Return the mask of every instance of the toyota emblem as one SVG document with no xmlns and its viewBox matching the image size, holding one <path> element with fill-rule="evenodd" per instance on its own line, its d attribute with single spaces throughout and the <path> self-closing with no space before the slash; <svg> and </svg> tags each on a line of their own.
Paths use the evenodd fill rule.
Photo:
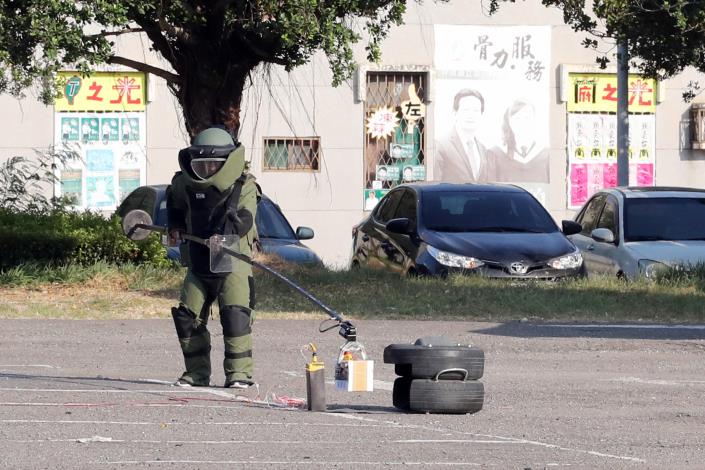
<svg viewBox="0 0 705 470">
<path fill-rule="evenodd" d="M 528 270 L 528 266 L 523 263 L 519 262 L 515 262 L 510 264 L 510 272 L 514 274 L 525 274 Z"/>
</svg>

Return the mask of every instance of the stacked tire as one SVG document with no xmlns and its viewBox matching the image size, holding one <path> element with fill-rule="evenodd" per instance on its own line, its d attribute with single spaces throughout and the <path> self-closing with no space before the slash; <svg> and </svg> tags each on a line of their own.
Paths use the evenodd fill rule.
<svg viewBox="0 0 705 470">
<path fill-rule="evenodd" d="M 457 344 L 443 337 L 424 337 L 416 340 L 414 344 L 391 344 L 384 349 L 384 363 L 394 364 L 396 374 L 400 377 L 395 380 L 393 390 L 393 404 L 397 409 L 425 413 L 454 414 L 474 413 L 482 409 L 484 401 L 484 385 L 479 381 L 484 371 L 484 352 L 476 347 Z"/>
</svg>

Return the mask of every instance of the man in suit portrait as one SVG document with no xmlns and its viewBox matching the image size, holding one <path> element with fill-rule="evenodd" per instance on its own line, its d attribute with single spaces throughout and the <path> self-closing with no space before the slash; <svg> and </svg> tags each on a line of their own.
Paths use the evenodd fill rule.
<svg viewBox="0 0 705 470">
<path fill-rule="evenodd" d="M 441 181 L 462 183 L 467 182 L 486 182 L 494 180 L 495 176 L 494 162 L 487 158 L 487 151 L 485 146 L 475 137 L 483 117 L 485 103 L 483 97 L 477 90 L 466 88 L 459 91 L 454 97 L 453 108 L 454 126 L 448 130 L 447 135 L 437 141 L 435 159 L 434 178 Z"/>
</svg>

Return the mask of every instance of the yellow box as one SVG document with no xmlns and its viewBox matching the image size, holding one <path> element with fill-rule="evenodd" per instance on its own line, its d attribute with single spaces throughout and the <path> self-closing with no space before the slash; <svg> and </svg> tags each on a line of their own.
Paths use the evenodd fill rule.
<svg viewBox="0 0 705 470">
<path fill-rule="evenodd" d="M 345 371 L 335 380 L 336 389 L 348 391 L 373 391 L 373 377 L 374 361 L 370 360 L 351 360 L 342 362 L 341 367 L 347 367 L 347 375 Z"/>
</svg>

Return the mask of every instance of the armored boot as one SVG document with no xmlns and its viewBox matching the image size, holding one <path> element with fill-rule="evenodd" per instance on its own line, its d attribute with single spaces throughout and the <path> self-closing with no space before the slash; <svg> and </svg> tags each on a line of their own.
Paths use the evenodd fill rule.
<svg viewBox="0 0 705 470">
<path fill-rule="evenodd" d="M 222 308 L 220 314 L 221 323 L 223 328 L 224 344 L 224 359 L 223 363 L 225 378 L 225 387 L 245 388 L 254 383 L 252 379 L 253 375 L 252 342 L 251 327 L 252 321 L 250 308 L 229 305 Z"/>
<path fill-rule="evenodd" d="M 172 308 L 172 315 L 184 358 L 186 370 L 178 381 L 177 385 L 209 386 L 211 373 L 210 353 L 211 347 L 210 334 L 207 329 L 207 316 L 205 320 L 198 317 L 190 310 L 181 304 L 178 308 Z"/>
</svg>

